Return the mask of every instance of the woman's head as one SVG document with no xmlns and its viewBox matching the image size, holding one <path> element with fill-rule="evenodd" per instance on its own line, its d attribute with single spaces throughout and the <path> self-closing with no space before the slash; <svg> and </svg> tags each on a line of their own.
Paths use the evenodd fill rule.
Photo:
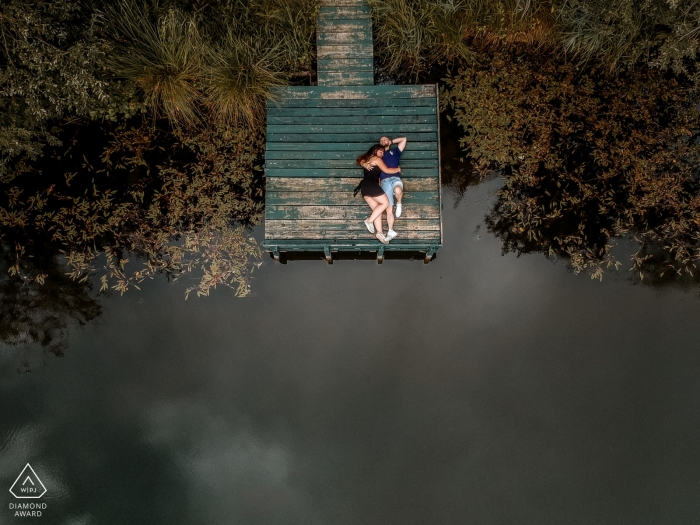
<svg viewBox="0 0 700 525">
<path fill-rule="evenodd" d="M 371 157 L 375 156 L 382 157 L 384 152 L 384 148 L 378 144 L 372 146 L 369 150 L 358 157 L 356 161 L 357 166 L 361 166 L 368 161 Z"/>
</svg>

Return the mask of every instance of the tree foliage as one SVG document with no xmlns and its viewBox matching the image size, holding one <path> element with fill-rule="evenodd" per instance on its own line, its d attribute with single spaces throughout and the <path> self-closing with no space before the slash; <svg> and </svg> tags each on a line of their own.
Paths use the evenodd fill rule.
<svg viewBox="0 0 700 525">
<path fill-rule="evenodd" d="M 51 128 L 54 121 L 69 116 L 85 116 L 108 97 L 106 83 L 95 74 L 104 53 L 94 31 L 94 17 L 82 9 L 79 3 L 70 0 L 29 2 L 18 0 L 7 0 L 0 9 L 0 176 L 4 173 L 10 160 L 21 155 L 37 159 L 44 143 L 57 144 L 58 138 Z"/>
<path fill-rule="evenodd" d="M 566 258 L 577 272 L 589 267 L 598 278 L 606 265 L 616 264 L 610 252 L 615 238 L 632 232 L 643 248 L 634 259 L 634 267 L 641 273 L 646 265 L 663 261 L 662 271 L 694 273 L 700 253 L 700 187 L 700 118 L 689 100 L 690 85 L 651 69 L 637 69 L 634 74 L 611 77 L 592 71 L 581 73 L 574 66 L 550 60 L 534 62 L 497 56 L 487 64 L 464 69 L 447 81 L 442 104 L 450 108 L 465 134 L 460 143 L 482 175 L 499 169 L 505 177 L 505 185 L 498 193 L 498 200 L 487 223 L 504 241 L 504 249 L 522 253 L 537 251 Z"/>
</svg>

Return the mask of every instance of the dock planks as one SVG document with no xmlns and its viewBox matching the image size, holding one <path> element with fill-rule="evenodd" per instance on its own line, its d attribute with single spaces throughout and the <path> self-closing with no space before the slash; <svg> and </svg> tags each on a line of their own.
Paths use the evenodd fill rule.
<svg viewBox="0 0 700 525">
<path fill-rule="evenodd" d="M 323 0 L 319 10 L 317 35 L 318 87 L 287 86 L 273 91 L 268 102 L 267 124 L 265 241 L 263 246 L 278 259 L 284 251 L 322 251 L 330 263 L 334 251 L 375 251 L 380 263 L 386 251 L 424 252 L 426 263 L 442 244 L 438 106 L 436 85 L 374 85 L 374 74 L 371 11 L 364 0 Z M 369 208 L 360 195 L 354 196 L 352 192 L 362 178 L 362 170 L 355 165 L 356 157 L 378 141 L 381 135 L 408 137 L 408 144 L 401 161 L 404 186 L 403 213 L 393 226 L 399 236 L 388 245 L 382 245 L 365 228 L 362 220 L 369 215 Z"/>
</svg>

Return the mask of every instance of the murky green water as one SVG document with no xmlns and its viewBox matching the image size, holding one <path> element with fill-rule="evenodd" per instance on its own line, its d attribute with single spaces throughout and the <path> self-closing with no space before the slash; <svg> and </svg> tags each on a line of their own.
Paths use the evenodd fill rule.
<svg viewBox="0 0 700 525">
<path fill-rule="evenodd" d="M 323 260 L 279 265 L 266 258 L 253 284 L 253 297 L 239 300 L 223 289 L 207 299 L 182 300 L 186 283 L 151 282 L 143 291 L 103 299 L 103 314 L 85 326 L 71 328 L 64 358 L 3 346 L 0 366 L 0 523 L 89 524 L 418 524 L 696 524 L 700 515 L 700 306 L 697 293 L 630 285 L 625 272 L 607 275 L 602 284 L 574 274 L 540 256 L 501 256 L 501 244 L 480 226 L 497 182 L 471 188 L 455 210 L 448 195 L 444 210 L 445 246 L 430 265 L 409 261 L 341 261 L 329 267 Z M 15 518 L 8 505 L 18 501 L 7 491 L 28 461 L 47 488 L 41 518 Z"/>
</svg>

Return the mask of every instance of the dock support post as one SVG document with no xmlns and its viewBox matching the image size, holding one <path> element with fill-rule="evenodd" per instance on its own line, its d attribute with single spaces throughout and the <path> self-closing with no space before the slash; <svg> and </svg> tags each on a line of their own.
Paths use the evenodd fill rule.
<svg viewBox="0 0 700 525">
<path fill-rule="evenodd" d="M 384 246 L 380 246 L 378 249 L 377 254 L 377 262 L 378 264 L 382 264 L 384 260 L 384 253 L 385 249 Z"/>
<path fill-rule="evenodd" d="M 436 251 L 436 247 L 432 246 L 427 249 L 425 256 L 424 263 L 424 264 L 428 264 L 432 259 L 432 258 Z"/>
<path fill-rule="evenodd" d="M 328 246 L 324 246 L 324 252 L 326 260 L 328 263 L 329 264 L 333 264 L 332 253 L 331 255 L 330 247 Z"/>
<path fill-rule="evenodd" d="M 279 247 L 276 247 L 276 246 L 272 248 L 272 251 L 273 257 L 275 261 L 280 262 L 280 256 Z"/>
</svg>

